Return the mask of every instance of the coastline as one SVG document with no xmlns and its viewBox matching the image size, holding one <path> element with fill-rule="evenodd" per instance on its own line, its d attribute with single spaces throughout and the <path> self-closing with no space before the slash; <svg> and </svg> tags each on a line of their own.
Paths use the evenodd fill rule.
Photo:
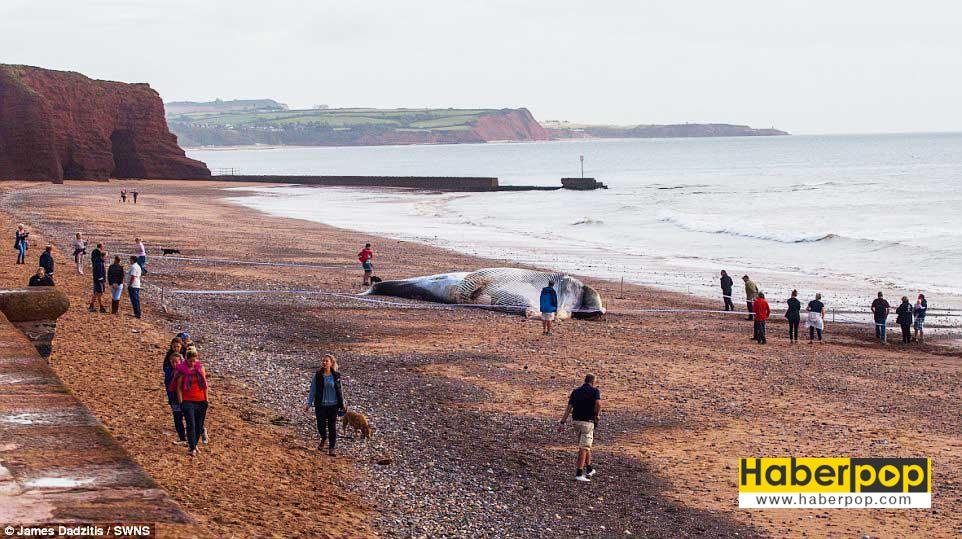
<svg viewBox="0 0 962 539">
<path fill-rule="evenodd" d="M 681 532 L 749 536 L 805 531 L 815 534 L 921 533 L 949 536 L 960 523 L 958 514 L 881 511 L 812 516 L 814 511 L 745 512 L 732 508 L 734 461 L 740 456 L 783 454 L 788 447 L 805 454 L 887 456 L 892 452 L 937 457 L 940 481 L 960 482 L 959 419 L 943 406 L 960 398 L 959 356 L 933 344 L 907 350 L 874 346 L 862 328 L 831 325 L 827 345 L 789 347 L 780 336 L 782 321 L 773 320 L 768 348 L 749 344 L 746 324 L 738 318 L 609 315 L 604 322 L 564 322 L 554 339 L 539 338 L 535 327 L 505 314 L 471 311 L 392 311 L 336 301 L 318 301 L 279 294 L 245 300 L 225 298 L 172 300 L 173 320 L 161 320 L 156 303 L 149 304 L 147 325 L 191 326 L 217 375 L 242 386 L 254 402 L 291 423 L 298 433 L 290 445 L 311 444 L 311 421 L 297 414 L 302 384 L 318 354 L 331 349 L 341 357 L 353 399 L 374 421 L 376 437 L 370 445 L 347 440 L 337 486 L 377 508 L 371 520 L 382 534 L 485 533 L 489 522 L 522 535 L 526 527 L 560 533 L 667 535 Z M 140 233 L 152 248 L 170 244 L 209 258 L 271 258 L 291 262 L 353 265 L 355 245 L 372 240 L 381 260 L 391 260 L 399 277 L 505 264 L 496 260 L 261 213 L 226 202 L 217 182 L 144 182 L 140 207 L 118 205 L 112 185 L 27 186 L 3 193 L 0 210 L 55 238 L 63 248 L 71 231 L 82 227 L 92 240 L 124 245 Z M 165 262 L 153 255 L 151 282 L 184 288 L 275 288 L 305 287 L 358 292 L 357 276 L 354 272 L 296 271 Z M 552 433 L 567 391 L 586 368 L 599 373 L 608 409 L 598 441 L 602 474 L 587 495 L 571 487 L 571 437 Z M 162 402 L 105 395 L 94 380 L 104 367 L 79 355 L 91 340 L 111 335 L 109 326 L 79 331 L 88 314 L 72 312 L 76 333 L 57 334 L 55 367 L 92 410 L 108 417 L 127 406 L 158 417 L 152 425 L 164 425 Z M 716 301 L 626 284 L 623 300 L 617 284 L 590 278 L 614 313 L 636 304 L 668 303 L 695 308 L 716 306 Z M 104 421 L 127 444 L 138 444 L 139 425 Z M 959 503 L 959 492 L 936 483 L 938 504 Z M 410 388 L 427 388 L 428 405 L 411 409 Z M 143 346 L 155 356 L 164 332 L 151 329 Z M 84 298 L 85 279 L 69 279 L 75 297 Z M 182 504 L 186 495 L 174 481 L 163 484 Z M 313 468 L 320 457 L 301 453 L 301 465 Z M 149 447 L 133 452 L 141 458 L 152 455 Z M 79 339 L 75 346 L 66 347 L 65 335 Z M 150 367 L 160 359 L 148 355 L 143 364 Z M 266 369 L 276 381 L 258 375 Z"/>
<path fill-rule="evenodd" d="M 300 219 L 391 239 L 436 246 L 473 256 L 571 273 L 580 277 L 627 284 L 688 295 L 717 307 L 721 304 L 717 273 L 724 268 L 737 279 L 744 272 L 748 272 L 770 299 L 774 310 L 781 311 L 792 289 L 797 288 L 806 302 L 817 291 L 826 298 L 830 320 L 873 326 L 868 308 L 878 289 L 885 290 L 892 301 L 903 293 L 912 298 L 915 291 L 922 291 L 932 298 L 939 298 L 939 309 L 955 309 L 954 315 L 962 314 L 962 295 L 914 288 L 910 285 L 854 279 L 840 282 L 827 275 L 780 270 L 744 268 L 744 264 L 727 264 L 706 259 L 670 258 L 629 251 L 615 252 L 608 247 L 579 242 L 566 246 L 559 241 L 550 246 L 524 242 L 533 238 L 516 238 L 510 229 L 480 225 L 453 231 L 411 220 L 399 209 L 407 205 L 431 207 L 423 210 L 436 215 L 448 211 L 444 200 L 455 200 L 465 195 L 362 187 L 324 187 L 327 199 L 355 205 L 348 210 L 322 211 L 317 206 L 298 204 L 296 199 L 318 187 L 278 184 L 274 185 L 228 187 L 225 191 L 242 195 L 226 199 L 230 202 L 275 216 Z M 956 316 L 938 318 L 933 312 L 930 325 L 952 326 L 935 331 L 962 336 L 962 321 Z M 744 308 L 742 286 L 738 280 L 734 299 L 737 306 Z M 360 219 L 355 216 L 377 214 L 383 209 L 385 214 Z M 288 205 L 273 203 L 279 199 L 287 199 Z M 289 192 L 279 192 L 276 188 L 294 188 Z M 498 199 L 490 199 L 487 203 L 496 204 Z M 671 304 L 656 307 L 672 308 Z"/>
</svg>

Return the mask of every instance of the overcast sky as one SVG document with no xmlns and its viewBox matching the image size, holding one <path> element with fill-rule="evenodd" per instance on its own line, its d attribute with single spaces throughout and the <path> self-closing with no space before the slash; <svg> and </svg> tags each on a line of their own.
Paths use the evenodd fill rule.
<svg viewBox="0 0 962 539">
<path fill-rule="evenodd" d="M 183 0 L 0 0 L 0 62 L 74 70 L 96 78 L 150 83 L 166 101 L 271 97 L 297 108 L 311 105 L 394 107 L 528 107 L 538 119 L 617 124 L 699 122 L 723 122 L 776 127 L 799 133 L 840 133 L 962 130 L 962 7 L 960 1 L 763 0 L 573 1 L 563 0 L 391 1 Z"/>
</svg>

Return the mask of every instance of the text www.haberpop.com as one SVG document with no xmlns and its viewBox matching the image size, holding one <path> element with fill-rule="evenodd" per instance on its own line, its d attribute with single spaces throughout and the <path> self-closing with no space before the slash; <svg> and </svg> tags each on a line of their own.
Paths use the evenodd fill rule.
<svg viewBox="0 0 962 539">
<path fill-rule="evenodd" d="M 813 493 L 793 493 L 791 494 L 742 494 L 739 505 L 743 508 L 875 508 L 911 508 L 926 505 L 923 500 L 915 499 L 920 495 L 914 494 L 835 494 Z"/>
</svg>

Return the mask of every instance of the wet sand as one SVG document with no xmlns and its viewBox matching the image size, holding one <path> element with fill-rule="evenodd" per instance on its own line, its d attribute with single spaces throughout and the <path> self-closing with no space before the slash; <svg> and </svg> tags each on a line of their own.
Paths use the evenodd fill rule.
<svg viewBox="0 0 962 539">
<path fill-rule="evenodd" d="M 217 200 L 226 196 L 215 183 L 139 182 L 139 205 L 118 203 L 117 184 L 69 183 L 65 185 L 0 186 L 3 227 L 21 221 L 58 245 L 58 284 L 67 288 L 74 306 L 59 326 L 51 363 L 65 382 L 171 496 L 214 535 L 303 533 L 351 536 L 522 535 L 657 536 L 955 536 L 962 531 L 962 427 L 957 404 L 962 393 L 959 352 L 940 344 L 876 346 L 870 328 L 829 324 L 825 345 L 787 344 L 783 320 L 772 320 L 767 347 L 750 342 L 750 324 L 737 316 L 609 314 L 603 321 L 564 321 L 550 339 L 541 336 L 539 323 L 506 314 L 466 310 L 406 310 L 371 306 L 349 300 L 283 293 L 283 288 L 361 292 L 355 253 L 367 240 L 375 244 L 379 275 L 392 278 L 504 265 L 419 244 L 377 238 L 304 221 L 269 216 Z M 744 511 L 737 509 L 736 470 L 739 456 L 926 456 L 934 459 L 933 511 Z M 189 466 L 173 435 L 160 381 L 160 361 L 170 333 L 185 327 L 193 333 L 212 373 L 211 445 Z M 151 253 L 144 321 L 85 311 L 89 276 L 73 276 L 66 250 L 76 229 L 113 252 L 129 252 L 135 236 L 145 237 Z M 346 439 L 335 461 L 314 450 L 313 420 L 300 412 L 312 370 L 326 351 L 337 353 L 350 406 L 367 414 L 376 428 L 373 441 Z M 596 436 L 597 479 L 588 485 L 573 482 L 574 438 L 553 430 L 568 394 L 587 370 L 597 373 L 606 409 Z M 649 306 L 716 308 L 715 303 L 676 293 L 626 286 L 589 279 L 616 313 Z M 282 261 L 303 264 L 345 266 L 349 269 L 248 266 L 161 260 L 159 247 L 177 247 L 188 257 Z M 279 292 L 250 297 L 186 296 L 166 292 L 175 289 L 275 289 Z M 32 266 L 4 266 L 2 285 L 25 282 Z M 160 290 L 162 285 L 169 313 L 160 312 Z M 28 260 L 40 255 L 35 241 Z"/>
</svg>

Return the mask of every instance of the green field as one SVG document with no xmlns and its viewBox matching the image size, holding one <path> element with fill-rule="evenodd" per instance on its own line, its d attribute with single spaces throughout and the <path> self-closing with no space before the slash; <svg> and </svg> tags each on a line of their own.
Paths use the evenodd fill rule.
<svg viewBox="0 0 962 539">
<path fill-rule="evenodd" d="M 477 143 L 486 141 L 474 130 L 480 118 L 489 115 L 503 115 L 515 109 L 435 109 L 413 108 L 390 109 L 358 108 L 289 110 L 281 103 L 271 100 L 242 100 L 199 103 L 195 102 L 168 103 L 167 121 L 170 128 L 183 146 L 232 146 L 258 144 L 283 145 L 348 145 L 446 143 Z M 266 103 L 265 108 L 254 108 L 260 103 Z"/>
<path fill-rule="evenodd" d="M 250 112 L 246 111 L 222 113 L 210 112 L 199 112 L 168 115 L 168 122 L 198 126 L 231 126 L 235 128 L 280 128 L 298 126 L 305 126 L 339 128 L 368 128 L 376 126 L 387 128 L 411 130 L 445 130 L 470 129 L 482 114 L 497 111 L 485 109 L 386 109 L 353 108 L 349 109 L 321 109 Z"/>
</svg>

